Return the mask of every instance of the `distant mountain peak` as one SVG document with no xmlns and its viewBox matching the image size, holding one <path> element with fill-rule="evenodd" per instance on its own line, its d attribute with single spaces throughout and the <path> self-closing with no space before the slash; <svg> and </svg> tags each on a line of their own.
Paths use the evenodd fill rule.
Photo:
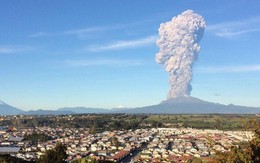
<svg viewBox="0 0 260 163">
<path fill-rule="evenodd" d="M 197 98 L 190 96 L 179 96 L 174 98 L 168 99 L 166 100 L 161 102 L 161 104 L 165 104 L 180 103 L 205 103 L 206 101 L 201 100 Z"/>
<path fill-rule="evenodd" d="M 0 100 L 0 105 L 5 105 L 5 103 L 4 102 Z"/>
<path fill-rule="evenodd" d="M 23 112 L 23 110 L 16 108 L 7 104 L 0 100 L 0 115 L 15 115 L 19 114 Z"/>
</svg>

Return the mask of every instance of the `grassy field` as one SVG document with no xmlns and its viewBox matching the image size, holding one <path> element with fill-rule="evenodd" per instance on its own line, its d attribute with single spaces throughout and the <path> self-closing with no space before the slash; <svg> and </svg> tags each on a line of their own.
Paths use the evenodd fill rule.
<svg viewBox="0 0 260 163">
<path fill-rule="evenodd" d="M 180 126 L 188 127 L 201 128 L 213 128 L 225 130 L 232 130 L 241 129 L 245 128 L 245 125 L 249 124 L 250 121 L 255 120 L 259 125 L 260 121 L 260 117 L 255 115 L 229 115 L 216 114 L 212 115 L 151 115 L 143 121 L 149 122 L 168 123 L 177 124 Z"/>
</svg>

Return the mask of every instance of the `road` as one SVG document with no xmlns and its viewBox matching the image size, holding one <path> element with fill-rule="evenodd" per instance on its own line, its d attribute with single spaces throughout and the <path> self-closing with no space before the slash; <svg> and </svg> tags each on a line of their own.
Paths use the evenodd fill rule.
<svg viewBox="0 0 260 163">
<path fill-rule="evenodd" d="M 138 149 L 134 151 L 130 153 L 130 154 L 120 161 L 118 162 L 123 163 L 128 163 L 132 161 L 130 160 L 134 160 L 134 158 L 138 156 L 138 155 L 142 150 L 143 149 Z"/>
</svg>

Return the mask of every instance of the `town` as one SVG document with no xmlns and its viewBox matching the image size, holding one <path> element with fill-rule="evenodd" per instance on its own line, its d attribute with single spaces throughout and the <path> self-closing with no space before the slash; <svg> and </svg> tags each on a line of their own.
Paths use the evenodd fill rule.
<svg viewBox="0 0 260 163">
<path fill-rule="evenodd" d="M 152 124 L 140 122 L 140 127 L 133 129 L 108 129 L 98 132 L 97 124 L 91 127 L 63 127 L 61 126 L 51 127 L 47 125 L 31 127 L 7 126 L 2 126 L 0 132 L 0 140 L 1 144 L 0 151 L 1 154 L 9 154 L 13 157 L 32 162 L 37 160 L 49 150 L 55 148 L 57 143 L 61 143 L 66 146 L 66 152 L 68 156 L 66 161 L 71 162 L 80 159 L 91 159 L 99 161 L 124 162 L 185 162 L 190 159 L 197 158 L 201 158 L 202 160 L 209 161 L 213 159 L 216 152 L 226 152 L 233 146 L 241 142 L 246 142 L 251 140 L 255 134 L 252 131 L 236 130 L 204 129 L 198 129 L 180 126 L 178 127 L 166 127 L 171 125 L 171 123 L 163 123 L 161 127 L 152 127 Z M 8 119 L 33 119 L 38 117 L 30 116 L 5 116 L 1 118 L 2 124 L 6 124 Z M 72 120 L 76 117 L 69 115 L 64 116 L 44 116 L 45 119 L 51 118 Z"/>
</svg>

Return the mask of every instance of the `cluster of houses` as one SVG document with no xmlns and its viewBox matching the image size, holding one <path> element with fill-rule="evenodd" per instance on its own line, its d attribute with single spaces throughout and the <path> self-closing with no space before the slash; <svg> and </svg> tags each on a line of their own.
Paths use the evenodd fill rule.
<svg viewBox="0 0 260 163">
<path fill-rule="evenodd" d="M 225 152 L 230 149 L 230 147 L 236 143 L 243 141 L 248 141 L 252 139 L 253 133 L 248 131 L 244 132 L 240 131 L 231 131 L 209 130 L 201 130 L 189 128 L 158 128 L 153 130 L 157 133 L 153 140 L 149 142 L 146 149 L 141 152 L 137 158 L 138 162 L 185 162 L 189 159 L 196 157 L 201 158 L 206 161 L 207 160 L 211 160 L 214 155 L 216 151 Z"/>
<path fill-rule="evenodd" d="M 56 128 L 44 127 L 40 127 L 36 128 L 14 130 L 10 131 L 6 129 L 0 130 L 0 153 L 9 153 L 16 157 L 26 160 L 35 160 L 45 153 L 46 150 L 53 149 L 58 141 L 66 145 L 68 157 L 68 161 L 70 161 L 81 158 L 90 157 L 97 160 L 107 160 L 119 162 L 125 159 L 141 162 L 149 162 L 153 161 L 162 162 L 175 161 L 179 162 L 194 157 L 208 158 L 213 155 L 215 151 L 220 151 L 224 152 L 229 149 L 230 146 L 237 142 L 252 140 L 252 133 L 247 131 L 246 132 L 240 131 L 201 130 L 189 128 L 155 128 L 131 130 L 123 130 L 107 131 L 100 133 L 90 134 L 88 128 L 64 128 L 60 127 Z M 52 139 L 44 142 L 33 143 L 28 140 L 24 140 L 23 137 L 33 133 L 43 133 L 49 136 Z"/>
</svg>

